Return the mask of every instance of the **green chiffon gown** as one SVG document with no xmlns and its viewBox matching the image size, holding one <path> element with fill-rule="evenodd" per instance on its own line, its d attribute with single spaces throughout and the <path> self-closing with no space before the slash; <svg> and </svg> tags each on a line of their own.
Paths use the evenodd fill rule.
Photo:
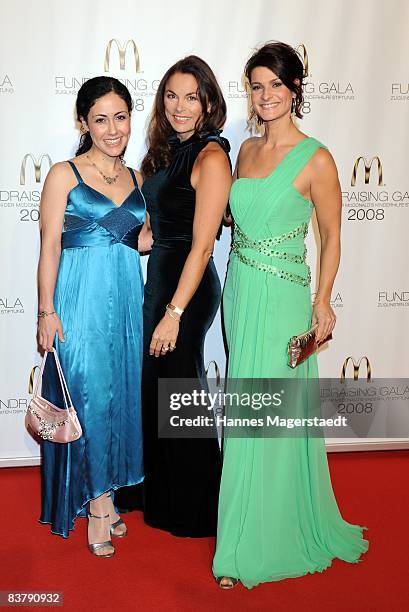
<svg viewBox="0 0 409 612">
<path fill-rule="evenodd" d="M 260 438 L 250 436 L 241 438 L 227 437 L 224 444 L 224 458 L 219 504 L 217 543 L 213 566 L 214 575 L 238 578 L 248 589 L 260 583 L 304 575 L 326 569 L 335 557 L 348 562 L 357 562 L 369 545 L 362 535 L 363 527 L 346 523 L 340 514 L 331 484 L 323 438 L 302 437 Z M 317 362 L 315 354 L 293 370 L 287 364 L 287 346 L 290 336 L 305 332 L 310 326 L 312 314 L 309 269 L 305 262 L 305 238 L 314 205 L 302 196 L 293 185 L 294 180 L 322 144 L 309 136 L 298 143 L 266 178 L 238 178 L 233 185 L 230 197 L 230 203 L 235 224 L 233 244 L 223 296 L 224 320 L 229 351 L 228 378 L 318 378 Z"/>
</svg>

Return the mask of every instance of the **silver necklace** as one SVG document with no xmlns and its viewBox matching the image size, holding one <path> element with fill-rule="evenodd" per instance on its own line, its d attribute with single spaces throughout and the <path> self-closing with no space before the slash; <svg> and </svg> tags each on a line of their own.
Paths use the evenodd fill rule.
<svg viewBox="0 0 409 612">
<path fill-rule="evenodd" d="M 96 169 L 102 177 L 105 182 L 110 185 L 116 182 L 117 178 L 118 178 L 121 171 L 122 171 L 123 165 L 121 162 L 120 168 L 118 172 L 115 176 L 109 176 L 103 173 L 89 156 L 90 155 L 86 155 L 87 158 L 90 162 Z"/>
</svg>

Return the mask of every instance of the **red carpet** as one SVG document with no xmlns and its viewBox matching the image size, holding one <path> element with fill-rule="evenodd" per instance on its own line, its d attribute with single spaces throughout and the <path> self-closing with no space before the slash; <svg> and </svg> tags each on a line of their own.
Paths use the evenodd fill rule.
<svg viewBox="0 0 409 612">
<path fill-rule="evenodd" d="M 324 610 L 334 612 L 377 611 L 400 612 L 409 609 L 408 568 L 409 451 L 345 453 L 329 455 L 333 484 L 342 513 L 346 520 L 366 525 L 370 548 L 361 563 L 352 565 L 335 560 L 331 568 L 323 573 L 259 586 L 249 591 L 240 585 L 232 591 L 221 591 L 212 578 L 210 571 L 214 541 L 210 539 L 193 540 L 176 538 L 145 526 L 138 512 L 126 516 L 131 536 L 117 542 L 117 555 L 112 559 L 94 559 L 86 548 L 86 521 L 81 519 L 68 541 L 50 534 L 49 527 L 38 523 L 40 493 L 39 468 L 0 469 L 0 488 L 2 492 L 0 590 L 63 591 L 64 597 L 63 610 L 168 611 L 181 612 L 263 610 L 306 612 Z"/>
</svg>

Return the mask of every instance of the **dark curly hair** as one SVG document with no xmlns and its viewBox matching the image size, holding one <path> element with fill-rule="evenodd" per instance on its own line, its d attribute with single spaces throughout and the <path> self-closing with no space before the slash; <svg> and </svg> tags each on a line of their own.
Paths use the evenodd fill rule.
<svg viewBox="0 0 409 612">
<path fill-rule="evenodd" d="M 159 168 L 168 166 L 170 162 L 170 152 L 169 137 L 175 133 L 165 114 L 164 98 L 167 82 L 176 73 L 190 74 L 195 77 L 198 84 L 198 95 L 203 111 L 203 115 L 200 122 L 196 127 L 196 131 L 209 131 L 222 128 L 226 120 L 226 104 L 220 87 L 212 70 L 204 60 L 194 55 L 191 55 L 180 60 L 169 68 L 161 80 L 155 98 L 154 105 L 148 128 L 147 137 L 148 150 L 142 162 L 141 168 L 144 176 L 149 176 L 155 173 Z"/>
<path fill-rule="evenodd" d="M 265 44 L 252 55 L 246 64 L 244 72 L 249 82 L 251 82 L 251 74 L 254 69 L 261 66 L 269 69 L 280 78 L 286 87 L 295 94 L 292 110 L 298 118 L 302 118 L 302 108 L 304 99 L 303 94 L 303 80 L 306 76 L 302 59 L 298 52 L 291 46 L 281 42 L 272 41 Z"/>
<path fill-rule="evenodd" d="M 106 76 L 99 76 L 90 79 L 83 83 L 78 92 L 76 103 L 76 111 L 78 122 L 82 119 L 87 120 L 90 110 L 97 100 L 107 94 L 113 92 L 123 99 L 127 106 L 130 114 L 133 106 L 131 96 L 126 86 L 121 83 L 118 79 Z M 81 135 L 79 145 L 75 155 L 77 156 L 87 152 L 92 146 L 92 139 L 89 130 Z"/>
</svg>

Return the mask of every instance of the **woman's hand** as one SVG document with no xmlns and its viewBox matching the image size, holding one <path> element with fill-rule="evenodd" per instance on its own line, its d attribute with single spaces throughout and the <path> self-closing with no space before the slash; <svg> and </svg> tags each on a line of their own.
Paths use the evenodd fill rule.
<svg viewBox="0 0 409 612">
<path fill-rule="evenodd" d="M 146 253 L 151 251 L 153 242 L 152 230 L 144 225 L 139 235 L 138 240 L 138 252 L 142 253 Z"/>
<path fill-rule="evenodd" d="M 176 347 L 176 342 L 179 331 L 179 320 L 170 316 L 170 315 L 166 313 L 154 330 L 149 350 L 149 354 L 158 357 L 161 355 L 165 355 L 169 351 L 173 351 Z"/>
<path fill-rule="evenodd" d="M 312 323 L 313 325 L 318 324 L 318 327 L 316 335 L 316 339 L 318 343 L 325 339 L 333 330 L 335 326 L 336 321 L 336 317 L 332 308 L 330 305 L 329 300 L 325 302 L 318 302 L 314 303 L 313 308 Z"/>
<path fill-rule="evenodd" d="M 223 225 L 228 227 L 232 225 L 233 223 L 230 206 L 228 205 L 225 210 L 223 214 Z"/>
<path fill-rule="evenodd" d="M 52 348 L 55 336 L 57 334 L 60 341 L 63 342 L 65 341 L 61 322 L 59 318 L 56 314 L 51 314 L 44 317 L 39 317 L 38 322 L 38 341 L 40 346 L 43 350 L 50 351 Z"/>
</svg>

